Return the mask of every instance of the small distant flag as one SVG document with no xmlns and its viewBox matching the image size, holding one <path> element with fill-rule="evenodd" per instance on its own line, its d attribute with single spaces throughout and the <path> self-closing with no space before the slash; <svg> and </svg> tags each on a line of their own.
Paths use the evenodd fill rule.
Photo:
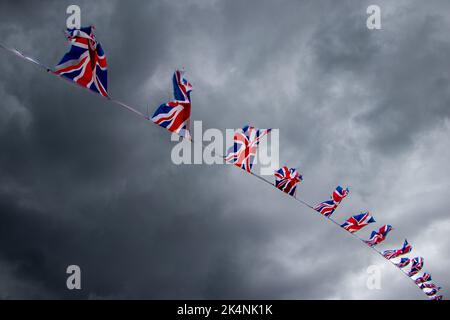
<svg viewBox="0 0 450 320">
<path fill-rule="evenodd" d="M 173 81 L 174 100 L 167 103 L 163 104 L 157 109 L 152 118 L 152 121 L 156 124 L 166 129 L 171 132 L 176 133 L 181 136 L 186 138 L 190 138 L 190 132 L 191 100 L 192 85 L 184 78 L 184 74 L 182 71 L 176 70 L 173 76 L 172 83 Z"/>
<path fill-rule="evenodd" d="M 372 233 L 369 239 L 370 240 L 365 241 L 367 245 L 371 246 L 371 247 L 381 243 L 382 242 L 386 239 L 386 237 L 391 230 L 392 230 L 392 226 L 388 225 L 384 225 L 377 231 L 379 232 L 373 231 Z"/>
<path fill-rule="evenodd" d="M 422 290 L 427 289 L 432 289 L 437 288 L 435 289 L 440 289 L 440 287 L 438 287 L 433 283 L 421 283 L 419 286 Z"/>
<path fill-rule="evenodd" d="M 286 167 L 281 168 L 275 172 L 275 180 L 276 178 L 275 186 L 280 190 L 292 196 L 295 196 L 297 184 L 303 180 L 303 178 L 296 169 Z"/>
<path fill-rule="evenodd" d="M 257 129 L 251 126 L 247 126 L 242 129 L 236 130 L 234 137 L 234 143 L 233 147 L 229 149 L 226 158 L 225 156 L 225 161 L 230 163 L 248 172 L 251 172 L 253 165 L 254 160 L 256 156 L 258 146 L 262 138 L 270 133 L 272 129 Z"/>
<path fill-rule="evenodd" d="M 415 282 L 418 286 L 419 285 L 421 284 L 432 280 L 431 274 L 428 273 L 424 273 L 423 276 L 420 277 L 415 280 Z"/>
<path fill-rule="evenodd" d="M 374 218 L 368 213 L 370 212 L 366 212 L 351 217 L 347 219 L 345 223 L 340 226 L 349 232 L 353 233 L 361 229 L 371 223 L 372 223 L 376 222 Z"/>
<path fill-rule="evenodd" d="M 333 200 L 327 200 L 329 201 L 325 201 L 317 205 L 314 209 L 324 216 L 329 217 L 334 213 L 337 207 L 337 206 Z"/>
<path fill-rule="evenodd" d="M 412 260 L 412 264 L 410 272 L 407 274 L 411 277 L 415 275 L 422 270 L 424 262 L 424 259 L 421 257 L 416 257 Z"/>
<path fill-rule="evenodd" d="M 107 62 L 105 54 L 100 44 L 96 39 L 94 35 L 95 28 L 93 26 L 79 29 L 67 29 L 67 36 L 71 44 L 70 51 L 66 53 L 56 67 L 55 73 L 69 79 L 81 86 L 89 89 L 105 97 L 108 97 L 107 86 Z"/>
<path fill-rule="evenodd" d="M 344 189 L 340 186 L 338 186 L 333 193 L 331 197 L 332 200 L 328 200 L 320 203 L 314 209 L 321 214 L 327 217 L 330 217 L 335 211 L 338 206 L 345 197 L 349 194 L 349 190 L 348 188 Z"/>
<path fill-rule="evenodd" d="M 400 256 L 408 253 L 412 251 L 412 247 L 408 242 L 405 238 L 405 240 L 402 248 L 397 250 L 386 250 L 383 252 L 383 256 L 388 260 L 396 258 Z"/>
<path fill-rule="evenodd" d="M 395 265 L 399 268 L 403 268 L 409 265 L 411 260 L 408 258 L 401 258 L 400 262 L 396 263 Z"/>
</svg>

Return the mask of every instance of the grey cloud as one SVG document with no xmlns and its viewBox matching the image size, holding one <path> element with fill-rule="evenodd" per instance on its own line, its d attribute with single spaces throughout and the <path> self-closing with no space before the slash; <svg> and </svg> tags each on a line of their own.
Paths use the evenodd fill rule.
<svg viewBox="0 0 450 320">
<path fill-rule="evenodd" d="M 365 287 L 366 267 L 383 261 L 333 225 L 255 179 L 227 166 L 174 166 L 170 160 L 171 144 L 168 133 L 86 92 L 41 72 L 36 68 L 2 52 L 0 56 L 0 221 L 0 298 L 169 298 L 336 299 L 372 298 L 376 299 L 423 298 L 399 272 L 386 265 L 382 291 L 372 292 Z M 234 128 L 247 124 L 281 129 L 281 162 L 299 166 L 306 179 L 299 190 L 301 196 L 313 203 L 326 199 L 337 184 L 351 185 L 352 193 L 335 215 L 339 221 L 360 210 L 372 210 L 379 225 L 392 222 L 396 228 L 386 248 L 400 244 L 404 236 L 409 236 L 442 286 L 448 287 L 447 252 L 435 253 L 445 239 L 446 224 L 435 234 L 435 224 L 447 219 L 442 209 L 448 207 L 446 166 L 448 122 L 448 49 L 446 2 L 379 2 L 385 15 L 382 31 L 368 31 L 365 26 L 367 2 L 351 1 L 210 1 L 102 1 L 98 2 L 78 1 L 83 11 L 83 22 L 97 25 L 97 35 L 108 55 L 110 93 L 146 112 L 171 98 L 170 77 L 175 67 L 185 67 L 195 87 L 193 116 L 206 127 Z M 21 49 L 52 66 L 67 49 L 62 33 L 68 1 L 2 1 L 0 8 L 0 41 Z M 65 268 L 70 264 L 80 264 L 83 274 L 83 291 L 74 293 L 65 289 Z M 420 193 L 421 184 L 434 191 Z M 436 234 L 435 242 L 422 240 Z M 360 235 L 369 236 L 370 226 Z"/>
</svg>

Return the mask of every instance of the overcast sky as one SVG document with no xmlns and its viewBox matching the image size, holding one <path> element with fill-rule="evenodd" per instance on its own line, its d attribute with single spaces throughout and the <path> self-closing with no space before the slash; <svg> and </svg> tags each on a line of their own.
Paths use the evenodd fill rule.
<svg viewBox="0 0 450 320">
<path fill-rule="evenodd" d="M 184 67 L 193 86 L 193 120 L 203 120 L 204 128 L 236 128 L 249 124 L 262 128 L 280 128 L 280 164 L 298 167 L 305 178 L 298 195 L 314 204 L 327 199 L 336 185 L 351 186 L 351 194 L 333 216 L 339 221 L 368 209 L 378 222 L 359 233 L 364 237 L 385 222 L 396 227 L 380 250 L 400 247 L 405 237 L 414 245 L 413 256 L 420 255 L 425 258 L 425 268 L 442 287 L 450 288 L 449 187 L 448 159 L 450 155 L 450 47 L 449 1 L 227 1 L 223 0 L 155 1 L 0 1 L 0 42 L 21 50 L 47 64 L 54 66 L 68 49 L 64 34 L 67 5 L 74 3 L 81 5 L 83 25 L 94 24 L 109 62 L 109 90 L 112 95 L 146 112 L 171 99 L 171 76 L 176 67 Z M 84 90 L 76 88 L 7 53 L 0 51 L 0 298 L 15 298 L 274 299 L 424 299 L 424 295 L 398 270 L 324 218 L 282 195 L 279 191 L 230 166 L 175 166 L 169 157 L 174 144 L 165 131 Z M 66 289 L 66 267 L 72 264 L 81 266 L 83 290 L 75 292 Z M 379 4 L 382 15 L 382 30 L 368 30 L 366 9 L 369 4 Z M 382 290 L 368 290 L 366 268 L 378 264 L 382 271 Z"/>
</svg>

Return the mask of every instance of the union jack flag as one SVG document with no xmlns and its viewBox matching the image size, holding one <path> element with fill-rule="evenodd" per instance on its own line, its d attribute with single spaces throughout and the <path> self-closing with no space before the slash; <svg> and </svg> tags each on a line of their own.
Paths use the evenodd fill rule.
<svg viewBox="0 0 450 320">
<path fill-rule="evenodd" d="M 256 156 L 257 148 L 262 138 L 270 133 L 271 129 L 257 129 L 251 126 L 247 126 L 242 129 L 237 130 L 234 135 L 234 145 L 228 151 L 225 161 L 230 163 L 248 172 L 251 172 L 253 165 L 254 160 Z"/>
<path fill-rule="evenodd" d="M 406 254 L 412 251 L 412 247 L 408 242 L 405 238 L 405 240 L 402 248 L 397 250 L 387 250 L 383 252 L 383 256 L 387 259 L 393 259 L 405 254 Z"/>
<path fill-rule="evenodd" d="M 329 217 L 334 213 L 337 207 L 337 206 L 333 200 L 328 200 L 330 201 L 325 201 L 317 205 L 314 209 L 324 216 Z"/>
<path fill-rule="evenodd" d="M 419 272 L 420 272 L 423 267 L 424 261 L 425 260 L 421 257 L 416 257 L 412 260 L 412 264 L 410 272 L 407 274 L 411 277 L 415 275 Z"/>
<path fill-rule="evenodd" d="M 173 76 L 173 80 L 174 100 L 160 106 L 153 115 L 152 120 L 155 124 L 165 128 L 171 132 L 177 133 L 179 135 L 186 138 L 190 138 L 189 128 L 190 126 L 191 104 L 191 99 L 190 95 L 192 91 L 192 86 L 184 77 L 183 72 L 176 70 Z"/>
<path fill-rule="evenodd" d="M 438 296 L 431 297 L 430 300 L 443 300 L 443 296 L 442 295 L 438 295 Z"/>
<path fill-rule="evenodd" d="M 396 266 L 400 268 L 403 268 L 409 265 L 411 260 L 408 258 L 401 258 L 400 262 L 396 263 Z"/>
<path fill-rule="evenodd" d="M 440 288 L 441 287 L 437 287 L 434 283 L 423 283 L 419 285 L 422 290 L 427 289 L 433 289 L 435 288 L 439 290 Z"/>
<path fill-rule="evenodd" d="M 371 246 L 371 247 L 381 243 L 382 242 L 386 239 L 386 237 L 391 230 L 392 230 L 392 226 L 388 225 L 384 225 L 377 231 L 379 232 L 373 231 L 372 233 L 369 239 L 370 240 L 365 241 L 367 245 Z"/>
<path fill-rule="evenodd" d="M 348 188 L 344 189 L 340 186 L 339 185 L 333 193 L 332 196 L 333 201 L 337 204 L 338 204 L 349 194 L 349 190 Z"/>
<path fill-rule="evenodd" d="M 370 212 L 366 212 L 351 217 L 347 219 L 345 223 L 341 225 L 341 227 L 352 233 L 353 233 L 361 229 L 371 223 L 376 222 L 374 218 L 368 213 Z"/>
<path fill-rule="evenodd" d="M 276 181 L 275 186 L 280 190 L 292 196 L 295 196 L 297 184 L 303 180 L 303 178 L 296 169 L 291 168 L 291 169 L 285 166 L 276 171 L 275 174 Z"/>
<path fill-rule="evenodd" d="M 333 214 L 340 203 L 348 194 L 349 193 L 349 189 L 343 189 L 342 187 L 338 186 L 335 190 L 331 196 L 332 200 L 329 200 L 319 203 L 314 209 L 324 216 L 329 217 Z"/>
<path fill-rule="evenodd" d="M 427 273 L 424 273 L 423 276 L 416 279 L 415 282 L 417 285 L 421 284 L 425 282 L 431 281 L 432 279 L 431 274 Z"/>
<path fill-rule="evenodd" d="M 427 291 L 424 293 L 428 296 L 433 296 L 437 294 L 438 290 L 436 289 L 432 289 L 431 291 Z"/>
<path fill-rule="evenodd" d="M 55 73 L 69 79 L 81 86 L 89 89 L 108 98 L 107 87 L 107 62 L 105 54 L 100 44 L 96 39 L 94 35 L 94 26 L 78 29 L 67 29 L 67 37 L 71 44 L 70 51 L 66 53 L 55 69 Z"/>
</svg>

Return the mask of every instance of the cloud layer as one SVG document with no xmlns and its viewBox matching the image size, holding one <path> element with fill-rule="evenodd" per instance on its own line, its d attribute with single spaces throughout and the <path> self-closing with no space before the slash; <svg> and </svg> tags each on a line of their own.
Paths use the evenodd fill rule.
<svg viewBox="0 0 450 320">
<path fill-rule="evenodd" d="M 331 224 L 249 176 L 228 166 L 174 166 L 170 160 L 171 144 L 168 133 L 129 114 L 95 96 L 48 75 L 10 55 L 0 51 L 0 298 L 69 298 L 220 299 L 227 298 L 276 299 L 419 299 L 424 297 L 402 274 Z M 398 247 L 407 235 L 416 253 L 424 256 L 426 268 L 443 287 L 450 287 L 448 236 L 450 221 L 447 214 L 449 182 L 447 168 L 450 127 L 449 20 L 445 14 L 450 8 L 447 1 L 378 1 L 382 11 L 382 30 L 370 31 L 366 27 L 368 1 L 187 1 L 80 1 L 83 24 L 96 24 L 98 37 L 109 58 L 110 93 L 145 112 L 170 99 L 171 74 L 176 67 L 184 67 L 195 88 L 193 95 L 193 119 L 203 120 L 203 127 L 236 128 L 249 123 L 258 127 L 280 128 L 282 164 L 299 167 L 305 178 L 299 194 L 312 203 L 324 200 L 338 183 L 351 186 L 352 193 L 335 215 L 339 221 L 362 210 L 370 210 L 379 224 L 390 223 L 396 228 L 385 248 Z M 68 48 L 63 36 L 68 1 L 15 1 L 0 3 L 0 41 L 53 65 Z M 82 292 L 70 292 L 65 288 L 67 265 L 78 264 L 82 271 Z M 382 266 L 382 290 L 368 290 L 366 268 L 373 264 Z"/>
</svg>

